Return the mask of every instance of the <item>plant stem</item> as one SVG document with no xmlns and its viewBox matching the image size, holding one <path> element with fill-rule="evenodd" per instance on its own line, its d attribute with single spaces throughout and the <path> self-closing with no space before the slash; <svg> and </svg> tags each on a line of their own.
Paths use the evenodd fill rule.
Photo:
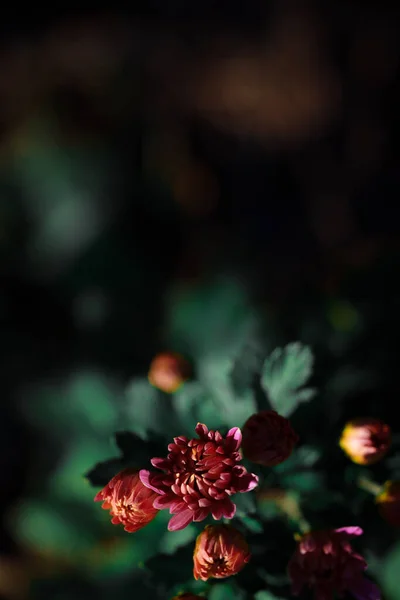
<svg viewBox="0 0 400 600">
<path fill-rule="evenodd" d="M 375 496 L 378 496 L 383 491 L 383 487 L 375 482 L 374 482 L 363 476 L 360 476 L 357 481 L 357 484 L 359 488 L 370 493 Z"/>
</svg>

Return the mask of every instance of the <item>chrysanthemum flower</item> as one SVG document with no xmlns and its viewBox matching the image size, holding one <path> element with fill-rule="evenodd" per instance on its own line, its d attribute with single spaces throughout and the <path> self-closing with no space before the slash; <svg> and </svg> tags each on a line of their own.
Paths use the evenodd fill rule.
<svg viewBox="0 0 400 600">
<path fill-rule="evenodd" d="M 173 352 L 164 352 L 155 356 L 150 366 L 148 377 L 149 382 L 155 387 L 167 393 L 173 393 L 177 391 L 190 376 L 190 365 L 180 354 Z"/>
<path fill-rule="evenodd" d="M 237 508 L 229 497 L 238 492 L 244 493 L 252 490 L 258 483 L 258 476 L 247 471 L 244 466 L 240 465 L 241 457 L 239 450 L 242 438 L 240 428 L 231 428 L 225 438 L 217 431 L 208 430 L 206 426 L 200 423 L 195 427 L 199 438 L 189 439 L 184 436 L 176 437 L 168 447 L 169 453 L 166 458 L 155 458 L 151 460 L 152 465 L 165 472 L 160 474 L 143 470 L 139 472 L 142 483 L 159 495 L 154 502 L 154 507 L 158 509 L 170 508 L 170 514 L 176 515 L 169 521 L 168 529 L 172 531 L 183 529 L 192 521 L 201 522 L 211 513 L 215 520 L 223 518 L 232 519 Z"/>
<path fill-rule="evenodd" d="M 391 431 L 389 425 L 378 419 L 372 418 L 361 418 L 350 421 L 346 425 L 342 433 L 339 444 L 342 449 L 354 463 L 362 465 L 369 465 L 380 461 L 390 448 L 391 440 Z"/>
<path fill-rule="evenodd" d="M 380 514 L 389 524 L 395 527 L 400 527 L 400 481 L 388 481 L 384 484 L 382 492 L 377 495 L 375 500 L 378 505 Z"/>
<path fill-rule="evenodd" d="M 229 525 L 223 524 L 224 525 L 207 526 L 197 538 L 194 553 L 194 579 L 206 581 L 210 578 L 222 579 L 237 574 L 250 560 L 250 554 L 248 545 L 242 534 L 233 527 Z"/>
<path fill-rule="evenodd" d="M 381 600 L 380 589 L 371 581 L 364 577 L 364 572 L 367 567 L 365 559 L 354 551 L 349 541 L 352 537 L 362 535 L 363 531 L 358 527 L 345 527 L 334 530 L 328 530 L 311 532 L 300 537 L 297 548 L 288 565 L 288 571 L 292 584 L 292 593 L 298 595 L 305 586 L 313 588 L 316 600 L 333 600 L 336 593 L 340 596 L 346 592 L 350 593 L 358 600 Z"/>
<path fill-rule="evenodd" d="M 143 485 L 139 477 L 139 471 L 134 469 L 125 469 L 114 477 L 111 480 L 95 497 L 93 501 L 103 501 L 102 508 L 110 511 L 112 518 L 111 522 L 114 524 L 122 524 L 127 532 L 133 533 L 142 528 L 152 521 L 159 511 L 153 505 L 157 494 Z"/>
<path fill-rule="evenodd" d="M 274 466 L 279 464 L 286 460 L 291 454 L 298 440 L 298 436 L 293 430 L 289 420 L 272 410 L 265 410 L 251 416 L 246 422 L 243 428 L 243 437 L 242 448 L 245 457 L 253 462 L 266 466 Z"/>
</svg>

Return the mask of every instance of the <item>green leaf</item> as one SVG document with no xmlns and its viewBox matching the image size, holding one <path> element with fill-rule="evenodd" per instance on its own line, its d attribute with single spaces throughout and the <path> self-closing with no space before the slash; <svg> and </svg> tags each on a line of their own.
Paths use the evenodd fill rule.
<svg viewBox="0 0 400 600">
<path fill-rule="evenodd" d="M 299 403 L 309 401 L 316 393 L 314 389 L 301 387 L 306 384 L 312 373 L 313 367 L 313 356 L 311 350 L 307 347 L 298 342 L 287 344 L 286 348 L 278 348 L 273 351 L 269 358 L 264 362 L 261 379 L 261 384 L 268 397 L 273 409 L 283 416 L 288 416 L 292 414 Z"/>
<path fill-rule="evenodd" d="M 311 471 L 302 472 L 284 475 L 281 480 L 281 484 L 285 487 L 299 492 L 308 493 L 319 490 L 323 487 L 324 481 L 324 477 L 322 473 L 315 472 Z"/>
<path fill-rule="evenodd" d="M 309 468 L 313 467 L 320 457 L 322 452 L 313 446 L 300 446 L 299 448 L 295 449 L 291 456 L 285 461 L 274 468 L 274 471 L 278 473 L 285 473 L 291 471 L 296 471 L 300 469 Z"/>
<path fill-rule="evenodd" d="M 141 468 L 150 461 L 150 459 L 156 456 L 163 456 L 166 452 L 167 448 L 164 441 L 158 436 L 152 436 L 151 440 L 144 440 L 135 434 L 129 431 L 120 431 L 115 433 L 114 437 L 116 446 L 120 451 L 125 461 L 133 467 Z"/>
<path fill-rule="evenodd" d="M 114 458 L 98 463 L 84 475 L 88 479 L 92 486 L 104 487 L 116 474 L 122 470 L 127 466 L 125 462 L 122 458 Z"/>
<path fill-rule="evenodd" d="M 181 434 L 184 433 L 191 437 L 198 422 L 203 422 L 210 428 L 218 428 L 224 425 L 216 408 L 215 402 L 211 394 L 207 393 L 202 384 L 196 381 L 192 381 L 187 383 L 172 396 L 171 398 L 175 413 L 182 429 Z"/>
<path fill-rule="evenodd" d="M 249 303 L 245 289 L 240 283 L 230 278 L 225 277 L 207 282 L 189 289 L 174 288 L 167 302 L 168 306 L 166 337 L 170 344 L 183 353 L 193 356 L 196 360 L 211 352 L 223 355 L 235 354 L 237 350 L 248 338 L 249 334 L 254 328 L 256 317 L 255 313 Z"/>
<path fill-rule="evenodd" d="M 63 554 L 63 555 L 75 552 L 90 544 L 90 540 L 86 538 L 87 531 L 84 536 L 79 527 L 68 519 L 62 511 L 58 511 L 54 506 L 47 502 L 42 502 L 38 500 L 28 500 L 18 506 L 12 517 L 12 521 L 14 525 L 14 531 L 19 541 L 30 548 L 52 553 L 58 555 Z"/>
<path fill-rule="evenodd" d="M 239 517 L 242 522 L 248 530 L 252 533 L 262 533 L 264 529 L 263 530 L 263 526 L 257 519 L 247 516 L 243 515 Z"/>
<path fill-rule="evenodd" d="M 171 437 L 180 433 L 176 428 L 176 421 L 173 407 L 170 397 L 152 386 L 147 379 L 138 378 L 133 380 L 126 391 L 127 401 L 125 412 L 126 421 L 130 429 L 145 440 L 152 432 Z"/>
<path fill-rule="evenodd" d="M 92 437 L 97 436 L 103 438 L 112 434 L 118 426 L 121 416 L 122 395 L 116 383 L 98 373 L 89 371 L 84 371 L 64 378 L 61 382 L 51 385 L 39 384 L 32 389 L 26 391 L 21 399 L 21 409 L 26 417 L 34 426 L 44 430 L 56 437 L 57 441 L 64 440 L 68 442 L 72 434 L 83 434 L 88 435 L 88 430 Z"/>
<path fill-rule="evenodd" d="M 382 565 L 379 578 L 385 594 L 385 598 L 388 600 L 398 600 L 399 596 L 400 582 L 400 544 L 397 544 L 387 555 Z"/>
<path fill-rule="evenodd" d="M 247 516 L 256 512 L 256 506 L 255 497 L 254 493 L 249 492 L 247 493 L 241 493 L 237 494 L 233 497 L 233 501 L 236 506 L 236 516 L 241 517 Z"/>
<path fill-rule="evenodd" d="M 73 440 L 68 449 L 59 463 L 56 471 L 50 479 L 50 490 L 56 495 L 67 500 L 74 500 L 87 503 L 91 506 L 93 505 L 93 491 L 88 483 L 87 479 L 82 475 L 89 464 L 93 464 L 98 459 L 104 458 L 109 452 L 109 446 L 88 438 L 84 439 Z M 113 471 L 117 465 L 113 464 L 108 464 L 103 470 L 103 486 L 121 469 L 114 472 Z M 91 483 L 95 477 L 92 470 L 91 477 L 87 477 Z M 110 477 L 104 482 L 107 469 Z"/>
<path fill-rule="evenodd" d="M 122 455 L 119 457 L 115 457 L 97 464 L 84 475 L 93 486 L 104 486 L 115 475 L 124 468 L 130 467 L 140 469 L 149 466 L 150 459 L 156 456 L 162 456 L 166 454 L 167 448 L 164 442 L 160 438 L 154 437 L 148 441 L 142 439 L 138 436 L 131 432 L 125 431 L 115 432 L 114 438 L 116 447 Z"/>
<path fill-rule="evenodd" d="M 219 421 L 228 427 L 238 426 L 242 426 L 249 416 L 256 412 L 257 406 L 254 393 L 251 388 L 243 389 L 240 394 L 235 390 L 232 375 L 234 367 L 234 359 L 228 356 L 209 355 L 198 362 L 198 375 L 199 379 L 212 398 L 214 403 L 214 410 L 218 415 Z"/>
<path fill-rule="evenodd" d="M 282 600 L 270 592 L 268 591 L 260 591 L 256 593 L 254 597 L 255 600 Z"/>
<path fill-rule="evenodd" d="M 208 600 L 238 600 L 244 596 L 236 587 L 233 582 L 227 582 L 225 583 L 217 583 L 212 586 L 211 590 L 208 595 Z"/>
<path fill-rule="evenodd" d="M 189 524 L 185 529 L 179 531 L 173 532 L 167 531 L 162 538 L 159 547 L 159 552 L 166 554 L 174 554 L 177 550 L 179 548 L 186 545 L 195 540 L 195 539 L 200 532 L 198 527 L 193 524 Z"/>
</svg>

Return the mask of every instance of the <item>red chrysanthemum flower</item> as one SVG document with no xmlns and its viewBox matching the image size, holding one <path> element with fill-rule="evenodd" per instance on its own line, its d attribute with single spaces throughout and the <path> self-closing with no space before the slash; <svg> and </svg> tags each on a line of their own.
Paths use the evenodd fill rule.
<svg viewBox="0 0 400 600">
<path fill-rule="evenodd" d="M 292 584 L 292 593 L 298 595 L 304 586 L 313 587 L 316 600 L 333 600 L 336 594 L 340 596 L 346 592 L 350 593 L 358 600 L 381 600 L 380 589 L 371 581 L 364 577 L 364 572 L 367 567 L 365 559 L 354 551 L 349 541 L 352 537 L 362 535 L 362 529 L 358 527 L 345 527 L 340 529 L 311 532 L 300 537 L 297 548 L 288 565 L 288 571 Z"/>
<path fill-rule="evenodd" d="M 251 416 L 246 422 L 243 428 L 243 438 L 242 447 L 244 455 L 247 459 L 258 464 L 271 467 L 279 464 L 286 460 L 291 454 L 299 438 L 292 428 L 289 420 L 272 410 L 265 410 Z"/>
<path fill-rule="evenodd" d="M 95 497 L 93 501 L 103 501 L 102 508 L 110 511 L 113 525 L 122 524 L 127 532 L 133 533 L 142 528 L 152 521 L 159 511 L 153 505 L 156 498 L 157 494 L 143 485 L 139 477 L 139 471 L 134 469 L 125 469 L 114 477 L 111 480 Z"/>
<path fill-rule="evenodd" d="M 194 553 L 194 569 L 193 573 L 196 580 L 202 579 L 204 582 L 210 578 L 222 579 L 237 574 L 250 560 L 250 554 L 248 545 L 243 535 L 232 526 L 223 524 L 225 525 L 206 526 L 204 530 L 197 538 Z"/>
<path fill-rule="evenodd" d="M 395 527 L 400 527 L 400 481 L 388 481 L 384 484 L 382 492 L 378 494 L 375 500 L 378 505 L 380 514 L 389 524 Z"/>
<path fill-rule="evenodd" d="M 160 495 L 153 501 L 156 509 L 170 508 L 170 514 L 174 514 L 167 528 L 172 531 L 183 529 L 192 521 L 200 522 L 210 514 L 217 520 L 223 517 L 230 519 L 235 515 L 236 507 L 229 497 L 238 492 L 244 493 L 252 490 L 258 483 L 258 476 L 247 471 L 244 466 L 240 465 L 241 457 L 239 450 L 242 437 L 239 427 L 230 429 L 225 438 L 217 431 L 209 431 L 205 425 L 199 423 L 196 427 L 197 438 L 190 440 L 184 436 L 176 437 L 168 447 L 169 453 L 167 458 L 153 458 L 151 462 L 153 466 L 165 472 L 160 474 L 144 470 L 140 471 L 140 478 L 144 485 Z"/>
<path fill-rule="evenodd" d="M 341 448 L 354 463 L 365 465 L 373 464 L 381 460 L 388 451 L 391 443 L 391 429 L 387 424 L 378 419 L 372 418 L 358 418 L 347 423 L 343 430 L 339 443 Z"/>
</svg>

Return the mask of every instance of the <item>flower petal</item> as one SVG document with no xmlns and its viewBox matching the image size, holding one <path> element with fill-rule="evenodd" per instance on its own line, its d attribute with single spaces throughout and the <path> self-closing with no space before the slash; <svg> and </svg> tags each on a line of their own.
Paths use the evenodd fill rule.
<svg viewBox="0 0 400 600">
<path fill-rule="evenodd" d="M 208 436 L 209 431 L 206 425 L 205 425 L 201 423 L 197 423 L 195 430 L 199 437 L 203 438 Z"/>
<path fill-rule="evenodd" d="M 174 501 L 170 496 L 166 495 L 162 496 L 159 496 L 155 499 L 153 503 L 153 507 L 161 510 L 167 508 L 169 508 Z"/>
<path fill-rule="evenodd" d="M 151 462 L 152 466 L 161 470 L 168 471 L 169 471 L 171 466 L 170 461 L 167 460 L 169 459 L 154 457 L 156 458 L 152 458 L 150 462 Z"/>
<path fill-rule="evenodd" d="M 348 535 L 349 537 L 360 536 L 363 534 L 363 530 L 360 527 L 356 526 L 350 526 L 346 527 L 343 527 L 335 530 L 336 533 L 344 533 Z"/>
<path fill-rule="evenodd" d="M 152 483 L 152 480 L 154 476 L 154 474 L 147 470 L 140 470 L 139 473 L 139 477 L 143 485 L 161 495 L 165 495 L 167 492 L 159 487 L 155 487 Z"/>
<path fill-rule="evenodd" d="M 228 519 L 232 519 L 234 516 L 236 512 L 236 505 L 229 499 L 228 499 L 224 502 L 223 509 L 223 516 Z"/>
<path fill-rule="evenodd" d="M 241 431 L 238 427 L 234 427 L 229 430 L 226 436 L 227 441 L 228 439 L 232 440 L 233 444 L 233 449 L 236 450 L 239 448 L 242 441 L 242 435 Z"/>
<path fill-rule="evenodd" d="M 256 487 L 257 487 L 259 481 L 259 477 L 256 475 L 252 473 L 246 473 L 246 474 L 239 478 L 238 480 L 240 483 L 240 489 L 237 490 L 241 493 L 245 493 L 252 490 Z"/>
<path fill-rule="evenodd" d="M 173 516 L 170 520 L 168 524 L 168 531 L 176 531 L 184 529 L 188 525 L 193 521 L 194 513 L 189 509 L 181 512 Z"/>
<path fill-rule="evenodd" d="M 358 600 L 381 600 L 382 596 L 380 590 L 377 585 L 368 579 L 364 578 L 353 585 L 352 585 L 350 589 L 353 596 Z"/>
</svg>

